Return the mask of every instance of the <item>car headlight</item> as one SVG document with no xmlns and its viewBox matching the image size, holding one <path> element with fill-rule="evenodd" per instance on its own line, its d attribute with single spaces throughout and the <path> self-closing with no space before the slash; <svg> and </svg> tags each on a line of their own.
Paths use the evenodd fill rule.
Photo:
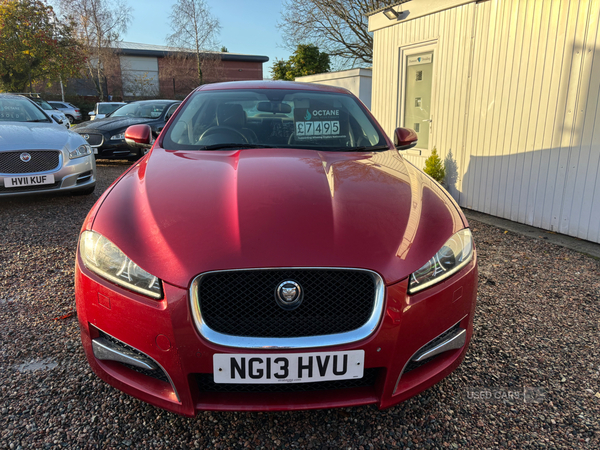
<svg viewBox="0 0 600 450">
<path fill-rule="evenodd" d="M 125 135 L 123 131 L 122 133 L 115 135 L 111 136 L 110 140 L 123 140 L 125 139 Z"/>
<path fill-rule="evenodd" d="M 119 248 L 106 238 L 100 234 L 92 231 L 85 231 L 80 235 L 79 248 L 81 257 L 86 267 L 100 276 L 121 286 L 133 291 L 157 299 L 162 298 L 162 292 L 160 280 L 142 269 L 124 254 Z"/>
<path fill-rule="evenodd" d="M 453 235 L 435 255 L 423 266 L 410 276 L 408 292 L 411 294 L 415 293 L 442 281 L 458 271 L 469 263 L 473 256 L 473 244 L 472 235 L 469 229 L 463 229 Z"/>
<path fill-rule="evenodd" d="M 69 152 L 69 159 L 73 159 L 93 154 L 91 146 L 87 144 L 83 144 L 78 147 L 74 150 Z"/>
</svg>

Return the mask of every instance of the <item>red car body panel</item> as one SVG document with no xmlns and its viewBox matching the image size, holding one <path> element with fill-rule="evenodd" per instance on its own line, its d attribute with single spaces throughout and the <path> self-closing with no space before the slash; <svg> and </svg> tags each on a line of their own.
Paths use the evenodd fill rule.
<svg viewBox="0 0 600 450">
<path fill-rule="evenodd" d="M 465 227 L 459 212 L 434 183 L 420 174 L 394 151 L 379 153 L 331 153 L 289 149 L 249 149 L 238 151 L 168 151 L 155 147 L 150 158 L 145 159 L 124 175 L 102 206 L 102 214 L 95 218 L 93 229 L 108 238 L 143 269 L 165 281 L 184 288 L 195 275 L 211 270 L 265 267 L 341 267 L 368 268 L 381 274 L 387 285 L 406 277 L 426 263 L 453 233 Z"/>
<path fill-rule="evenodd" d="M 150 403 L 192 417 L 199 410 L 281 410 L 326 408 L 374 403 L 385 409 L 426 389 L 452 372 L 464 358 L 471 335 L 477 283 L 477 255 L 462 270 L 438 284 L 412 295 L 408 295 L 408 276 L 426 263 L 453 234 L 469 225 L 456 204 L 438 185 L 400 156 L 388 139 L 389 151 L 348 153 L 293 149 L 249 149 L 230 151 L 172 151 L 161 148 L 163 132 L 148 155 L 126 172 L 99 200 L 86 219 L 82 230 L 94 230 L 110 240 L 140 267 L 163 281 L 164 298 L 156 301 L 113 284 L 85 268 L 78 251 L 76 267 L 76 299 L 83 344 L 90 365 L 101 378 L 121 390 Z M 364 368 L 379 368 L 374 386 L 339 390 L 280 393 L 224 393 L 200 392 L 195 381 L 196 374 L 212 374 L 214 353 L 267 353 L 272 350 L 230 348 L 210 342 L 197 331 L 191 310 L 190 287 L 195 276 L 208 271 L 233 269 L 283 267 L 325 267 L 367 269 L 379 273 L 385 284 L 385 305 L 376 331 L 360 341 L 323 348 L 327 350 L 365 350 Z M 147 377 L 114 361 L 98 360 L 90 345 L 100 330 L 153 358 L 169 376 L 171 383 Z M 456 324 L 467 331 L 466 344 L 461 348 L 444 352 L 429 363 L 400 376 L 409 359 L 423 346 Z M 285 83 L 244 82 L 201 86 L 198 90 L 287 88 L 347 93 L 343 88 Z M 311 349 L 290 349 L 287 353 L 303 352 Z M 173 115 L 167 128 L 178 119 Z M 176 114 L 181 114 L 185 101 Z"/>
</svg>

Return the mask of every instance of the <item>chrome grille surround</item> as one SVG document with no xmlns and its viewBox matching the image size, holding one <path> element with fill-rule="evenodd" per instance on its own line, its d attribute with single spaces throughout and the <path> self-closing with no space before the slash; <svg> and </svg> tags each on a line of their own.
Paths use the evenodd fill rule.
<svg viewBox="0 0 600 450">
<path fill-rule="evenodd" d="M 376 272 L 364 269 L 321 267 L 291 267 L 287 268 L 268 268 L 240 269 L 206 272 L 195 277 L 191 284 L 189 295 L 192 314 L 197 331 L 210 342 L 228 347 L 243 348 L 278 349 L 292 349 L 315 348 L 352 343 L 363 339 L 371 335 L 376 329 L 383 314 L 385 294 L 385 285 L 381 276 Z M 304 270 L 351 271 L 369 274 L 374 282 L 374 297 L 372 311 L 367 321 L 358 328 L 350 331 L 334 334 L 296 337 L 260 337 L 236 336 L 219 332 L 209 327 L 203 318 L 200 306 L 199 289 L 201 279 L 210 273 L 260 271 Z"/>
<path fill-rule="evenodd" d="M 0 151 L 0 174 L 7 175 L 12 175 L 38 173 L 41 174 L 54 172 L 62 166 L 63 161 L 62 152 L 55 150 L 22 150 L 18 151 Z M 19 156 L 24 153 L 31 155 L 31 160 L 27 162 L 23 162 Z"/>
</svg>

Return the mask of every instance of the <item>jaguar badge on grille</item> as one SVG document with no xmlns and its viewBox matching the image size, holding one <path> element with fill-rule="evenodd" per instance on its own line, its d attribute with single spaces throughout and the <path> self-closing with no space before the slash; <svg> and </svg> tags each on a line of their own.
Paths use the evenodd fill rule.
<svg viewBox="0 0 600 450">
<path fill-rule="evenodd" d="M 24 152 L 20 154 L 20 160 L 27 163 L 28 162 L 31 160 L 31 155 L 29 153 L 25 152 Z"/>
<path fill-rule="evenodd" d="M 278 305 L 284 309 L 290 310 L 298 307 L 301 303 L 303 298 L 303 294 L 301 286 L 296 282 L 291 280 L 287 280 L 279 284 L 276 289 L 276 298 Z"/>
</svg>

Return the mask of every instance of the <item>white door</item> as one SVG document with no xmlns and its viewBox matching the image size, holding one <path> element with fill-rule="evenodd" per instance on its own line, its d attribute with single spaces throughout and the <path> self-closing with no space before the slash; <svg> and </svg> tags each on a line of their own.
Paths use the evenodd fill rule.
<svg viewBox="0 0 600 450">
<path fill-rule="evenodd" d="M 433 119 L 435 107 L 434 102 L 436 51 L 436 43 L 430 42 L 408 46 L 400 49 L 400 81 L 399 118 L 398 122 L 399 126 L 413 129 L 418 136 L 417 150 L 432 150 L 431 136 L 433 127 Z"/>
</svg>

